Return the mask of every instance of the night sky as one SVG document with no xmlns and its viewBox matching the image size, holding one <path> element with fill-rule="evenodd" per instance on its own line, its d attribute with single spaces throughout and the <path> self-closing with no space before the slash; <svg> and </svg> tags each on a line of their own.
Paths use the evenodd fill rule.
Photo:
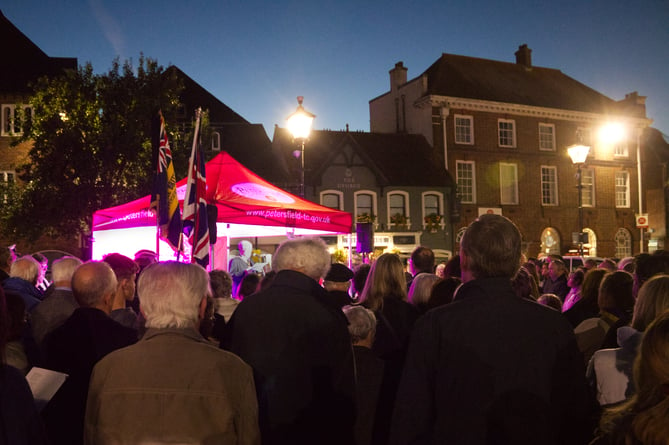
<svg viewBox="0 0 669 445">
<path fill-rule="evenodd" d="M 165 67 L 173 63 L 248 121 L 263 124 L 271 139 L 275 123 L 285 128 L 285 118 L 297 108 L 296 96 L 303 95 L 305 109 L 317 115 L 314 128 L 340 130 L 349 124 L 351 130 L 369 131 L 368 101 L 390 90 L 388 72 L 399 60 L 408 68 L 408 79 L 416 78 L 445 52 L 514 63 L 518 45 L 527 44 L 532 50 L 533 65 L 556 69 L 617 101 L 634 90 L 647 98 L 647 116 L 655 121 L 652 126 L 669 135 L 669 4 L 668 0 L 550 1 L 374 1 L 307 1 L 204 0 L 196 1 L 110 0 L 3 0 L 0 5 L 3 14 L 50 57 L 76 57 L 80 64 L 91 62 L 96 73 L 107 72 L 116 56 L 137 61 L 141 52 Z M 3 57 L 12 56 L 6 47 Z"/>
</svg>

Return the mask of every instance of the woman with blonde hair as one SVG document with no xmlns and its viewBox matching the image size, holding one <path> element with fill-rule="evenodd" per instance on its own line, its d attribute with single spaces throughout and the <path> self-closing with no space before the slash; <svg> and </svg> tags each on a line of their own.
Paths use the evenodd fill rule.
<svg viewBox="0 0 669 445">
<path fill-rule="evenodd" d="M 617 330 L 617 338 L 620 348 L 608 349 L 602 349 L 595 352 L 588 365 L 587 376 L 595 390 L 600 405 L 608 405 L 620 402 L 631 396 L 635 390 L 632 383 L 632 369 L 634 360 L 637 354 L 637 349 L 644 332 L 650 323 L 659 315 L 669 309 L 669 275 L 661 274 L 653 277 L 644 283 L 639 292 L 635 305 L 631 326 L 623 326 Z"/>
<path fill-rule="evenodd" d="M 373 311 L 377 319 L 377 331 L 371 350 L 384 360 L 384 374 L 381 386 L 376 416 L 374 437 L 379 439 L 379 443 L 387 443 L 389 438 L 389 431 L 396 390 L 400 379 L 411 331 L 419 313 L 417 309 L 407 301 L 406 280 L 402 263 L 399 256 L 385 252 L 372 265 L 360 298 L 360 304 Z"/>
<path fill-rule="evenodd" d="M 591 443 L 595 445 L 626 445 L 630 444 L 659 445 L 669 443 L 669 374 L 669 311 L 666 311 L 648 326 L 641 343 L 639 353 L 634 363 L 634 382 L 638 392 L 624 403 L 608 409 L 602 415 L 598 437 Z"/>
</svg>

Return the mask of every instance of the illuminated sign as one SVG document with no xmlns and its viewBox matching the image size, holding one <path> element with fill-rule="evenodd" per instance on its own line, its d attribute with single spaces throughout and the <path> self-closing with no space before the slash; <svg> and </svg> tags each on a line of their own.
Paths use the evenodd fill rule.
<svg viewBox="0 0 669 445">
<path fill-rule="evenodd" d="M 288 204 L 294 203 L 296 201 L 288 194 L 259 184 L 247 182 L 233 185 L 231 188 L 232 191 L 240 196 L 259 201 Z"/>
</svg>

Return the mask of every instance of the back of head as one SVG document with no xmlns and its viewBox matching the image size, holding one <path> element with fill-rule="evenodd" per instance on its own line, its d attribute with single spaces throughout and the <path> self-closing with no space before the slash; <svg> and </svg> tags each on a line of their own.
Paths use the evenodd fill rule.
<svg viewBox="0 0 669 445">
<path fill-rule="evenodd" d="M 551 293 L 541 294 L 537 300 L 538 303 L 552 308 L 560 312 L 562 311 L 562 300 L 556 295 Z"/>
<path fill-rule="evenodd" d="M 517 295 L 521 298 L 536 300 L 539 296 L 539 292 L 538 285 L 535 279 L 525 267 L 520 267 L 511 282 L 512 287 Z"/>
<path fill-rule="evenodd" d="M 365 306 L 373 310 L 382 308 L 384 298 L 396 298 L 407 301 L 406 279 L 402 263 L 398 255 L 389 253 L 384 253 L 376 259 L 371 268 L 361 295 L 360 301 L 365 303 Z"/>
<path fill-rule="evenodd" d="M 581 289 L 581 299 L 584 301 L 592 301 L 595 303 L 597 303 L 600 284 L 606 274 L 610 272 L 606 271 L 608 270 L 595 268 L 590 270 L 585 274 L 583 282 Z"/>
<path fill-rule="evenodd" d="M 427 305 L 427 310 L 451 303 L 456 290 L 462 283 L 461 279 L 457 277 L 447 277 L 437 282 L 436 282 L 432 288 L 430 296 Z"/>
<path fill-rule="evenodd" d="M 231 298 L 232 286 L 232 279 L 229 273 L 223 270 L 216 269 L 209 272 L 210 282 L 213 298 Z"/>
<path fill-rule="evenodd" d="M 652 277 L 644 283 L 639 292 L 634 307 L 634 312 L 632 324 L 633 328 L 639 331 L 645 331 L 648 325 L 659 315 L 669 309 L 669 274 L 659 274 Z"/>
<path fill-rule="evenodd" d="M 80 259 L 72 256 L 64 256 L 54 261 L 52 268 L 52 278 L 54 283 L 70 283 L 75 270 L 84 263 Z"/>
<path fill-rule="evenodd" d="M 103 258 L 103 261 L 110 265 L 118 280 L 133 278 L 134 279 L 139 270 L 139 265 L 132 259 L 118 253 L 110 253 Z"/>
<path fill-rule="evenodd" d="M 364 288 L 368 276 L 371 269 L 370 265 L 366 263 L 362 263 L 354 270 L 353 283 L 354 292 L 360 294 Z"/>
<path fill-rule="evenodd" d="M 96 261 L 89 261 L 79 266 L 74 272 L 72 279 L 72 287 L 73 295 L 81 307 L 97 307 L 103 304 L 104 297 L 115 294 L 117 286 L 117 280 L 113 271 L 107 263 Z"/>
<path fill-rule="evenodd" d="M 609 258 L 606 258 L 596 267 L 605 269 L 609 271 L 614 271 L 618 269 L 617 265 L 615 261 Z"/>
<path fill-rule="evenodd" d="M 423 305 L 427 303 L 430 297 L 432 288 L 436 282 L 441 279 L 434 274 L 430 273 L 419 273 L 412 281 L 408 294 L 408 301 L 415 305 Z"/>
<path fill-rule="evenodd" d="M 607 273 L 600 284 L 598 302 L 600 308 L 617 313 L 628 312 L 632 312 L 634 305 L 634 299 L 632 291 L 633 281 L 632 276 L 627 271 L 616 271 Z"/>
<path fill-rule="evenodd" d="M 460 260 L 460 256 L 461 255 L 457 254 L 450 258 L 446 265 L 444 272 L 445 277 L 454 277 L 461 278 Z"/>
<path fill-rule="evenodd" d="M 643 253 L 640 254 L 635 257 L 634 270 L 635 279 L 638 283 L 639 288 L 646 281 L 653 276 L 660 273 L 669 273 L 669 252 L 664 250 L 658 250 L 651 254 Z"/>
<path fill-rule="evenodd" d="M 345 306 L 342 309 L 347 318 L 349 323 L 348 328 L 351 338 L 353 344 L 357 343 L 367 338 L 370 334 L 374 337 L 377 321 L 374 312 L 362 306 Z"/>
<path fill-rule="evenodd" d="M 210 293 L 209 284 L 209 277 L 205 269 L 198 265 L 171 261 L 153 264 L 147 267 L 140 276 L 137 287 L 142 312 L 145 317 L 147 328 L 183 328 L 196 326 L 199 319 L 200 302 Z"/>
<path fill-rule="evenodd" d="M 273 257 L 272 263 L 273 269 L 278 272 L 284 270 L 291 270 L 300 272 L 317 281 L 325 276 L 330 267 L 330 255 L 328 251 L 327 246 L 322 239 L 315 237 L 302 237 L 285 241 L 279 245 Z"/>
<path fill-rule="evenodd" d="M 244 298 L 255 293 L 259 290 L 260 279 L 259 275 L 251 271 L 247 271 L 245 275 L 242 280 L 238 290 L 238 297 Z"/>
<path fill-rule="evenodd" d="M 12 263 L 9 274 L 10 276 L 19 278 L 29 282 L 32 284 L 36 284 L 41 272 L 41 264 L 30 255 L 26 255 L 21 257 Z"/>
<path fill-rule="evenodd" d="M 434 252 L 430 248 L 423 246 L 419 246 L 414 249 L 411 255 L 411 261 L 412 271 L 415 275 L 421 273 L 430 273 L 434 272 L 435 263 L 435 259 Z"/>
<path fill-rule="evenodd" d="M 483 214 L 467 228 L 461 242 L 461 255 L 465 255 L 467 259 L 461 259 L 462 263 L 474 278 L 506 277 L 510 278 L 515 275 L 520 266 L 521 252 L 521 235 L 516 226 L 507 218 L 500 215 L 490 214 Z"/>
</svg>

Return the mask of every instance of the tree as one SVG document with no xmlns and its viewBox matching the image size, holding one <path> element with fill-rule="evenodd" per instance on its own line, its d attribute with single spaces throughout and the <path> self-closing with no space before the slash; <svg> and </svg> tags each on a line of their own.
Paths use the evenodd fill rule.
<svg viewBox="0 0 669 445">
<path fill-rule="evenodd" d="M 32 122 L 26 122 L 24 134 L 17 142 L 32 141 L 33 145 L 24 164 L 19 167 L 18 176 L 22 183 L 16 185 L 10 198 L 0 211 L 0 224 L 5 235 L 33 241 L 42 235 L 57 237 L 74 237 L 82 233 L 90 233 L 91 221 L 93 211 L 128 201 L 149 193 L 153 176 L 151 137 L 152 116 L 161 108 L 168 125 L 168 131 L 175 142 L 184 140 L 177 124 L 177 112 L 180 106 L 179 97 L 182 87 L 180 81 L 152 60 L 141 55 L 136 71 L 129 60 L 121 66 L 118 59 L 114 60 L 111 68 L 106 74 L 96 75 L 90 63 L 56 78 L 42 78 L 34 86 L 34 94 L 30 100 L 33 110 Z"/>
</svg>

